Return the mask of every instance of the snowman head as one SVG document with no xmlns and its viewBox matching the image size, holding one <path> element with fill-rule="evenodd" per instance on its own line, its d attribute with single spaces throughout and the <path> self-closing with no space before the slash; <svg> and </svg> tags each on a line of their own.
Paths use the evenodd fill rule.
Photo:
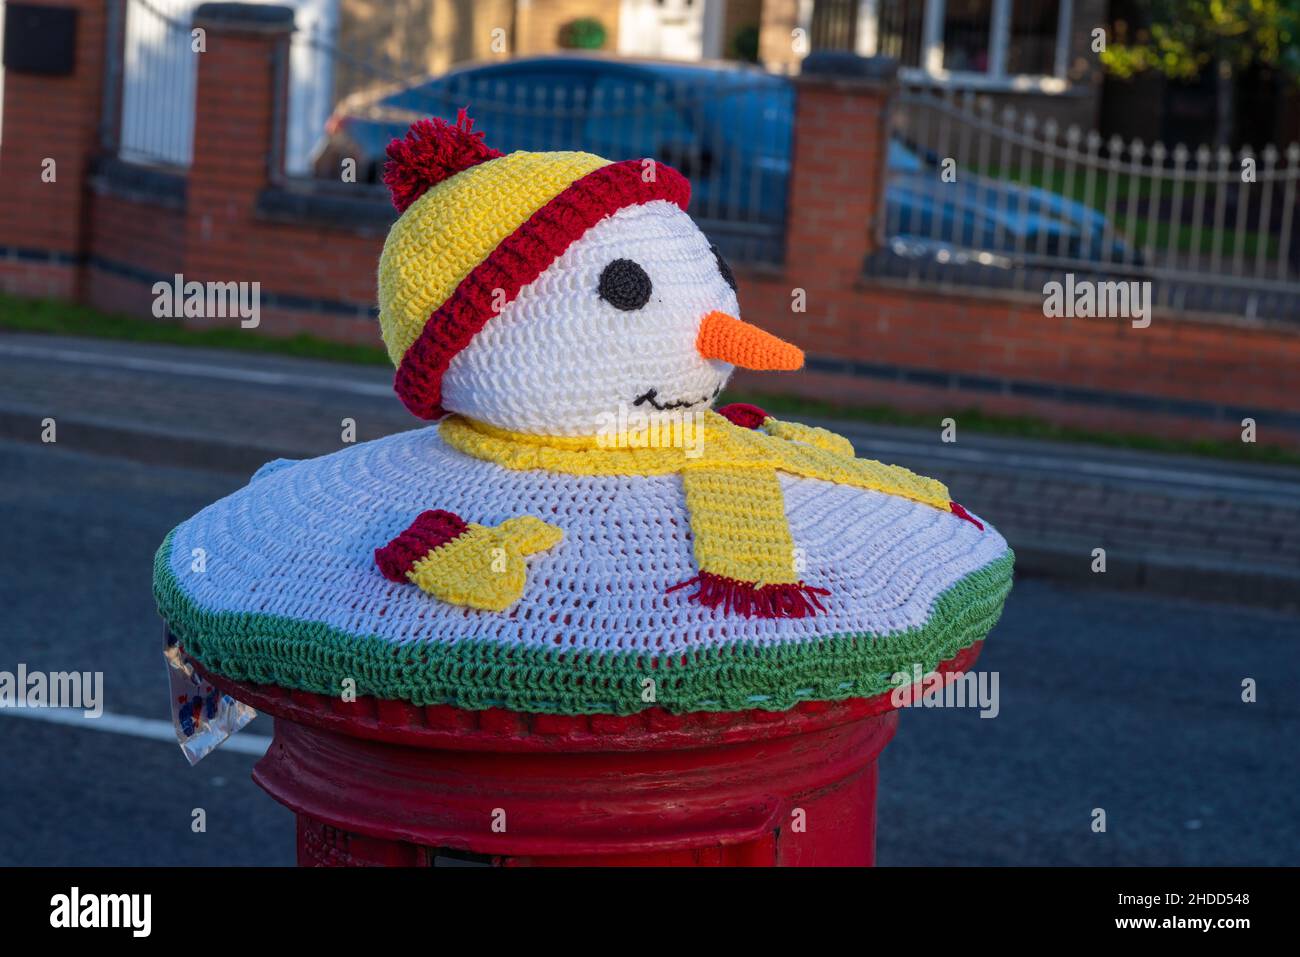
<svg viewBox="0 0 1300 957">
<path fill-rule="evenodd" d="M 386 344 L 398 370 L 394 387 L 411 412 L 430 419 L 451 411 L 512 431 L 549 435 L 592 435 L 620 411 L 691 412 L 711 406 L 735 366 L 759 369 L 799 369 L 803 360 L 799 349 L 740 320 L 734 277 L 727 263 L 685 212 L 690 186 L 678 172 L 649 160 L 614 163 L 583 152 L 501 154 L 487 147 L 462 112 L 455 125 L 419 120 L 404 139 L 390 143 L 385 178 L 401 215 L 390 231 L 380 263 L 380 317 Z"/>
</svg>

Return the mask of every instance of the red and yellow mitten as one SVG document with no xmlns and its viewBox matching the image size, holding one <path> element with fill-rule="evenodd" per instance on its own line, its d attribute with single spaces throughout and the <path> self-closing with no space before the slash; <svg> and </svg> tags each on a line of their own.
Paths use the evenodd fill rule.
<svg viewBox="0 0 1300 957">
<path fill-rule="evenodd" d="M 441 509 L 422 512 L 407 529 L 374 554 L 377 565 L 388 580 L 413 583 L 429 594 L 448 603 L 490 611 L 504 611 L 522 595 L 526 580 L 525 557 L 552 547 L 563 539 L 562 529 L 529 515 L 511 518 L 494 527 L 468 523 L 453 513 Z"/>
</svg>

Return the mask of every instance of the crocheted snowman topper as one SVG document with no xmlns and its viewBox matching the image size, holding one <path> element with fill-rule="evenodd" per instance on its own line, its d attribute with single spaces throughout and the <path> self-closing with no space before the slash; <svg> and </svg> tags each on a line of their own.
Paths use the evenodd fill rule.
<svg viewBox="0 0 1300 957">
<path fill-rule="evenodd" d="M 435 419 L 451 411 L 507 429 L 547 435 L 592 435 L 608 410 L 636 401 L 648 409 L 700 407 L 716 396 L 734 364 L 759 369 L 798 369 L 803 362 L 800 350 L 736 318 L 738 309 L 732 272 L 685 212 L 691 189 L 679 172 L 651 161 L 612 162 L 581 152 L 502 154 L 485 145 L 462 109 L 455 124 L 423 119 L 389 146 L 385 178 L 401 216 L 388 235 L 379 267 L 380 322 L 390 355 L 397 366 L 396 390 L 411 412 Z"/>
<path fill-rule="evenodd" d="M 800 349 L 740 320 L 734 274 L 687 214 L 689 184 L 672 168 L 635 160 L 616 163 L 582 152 L 503 154 L 487 146 L 463 109 L 454 124 L 422 119 L 389 146 L 385 180 L 402 215 L 387 238 L 380 265 L 380 322 L 397 368 L 396 389 L 410 410 L 425 418 L 460 415 L 443 429 L 444 439 L 462 451 L 511 467 L 529 450 L 575 451 L 571 438 L 594 439 L 619 406 L 666 412 L 709 408 L 735 366 L 758 370 L 796 370 L 804 363 Z M 777 471 L 901 493 L 968 518 L 939 485 L 902 470 L 854 460 L 852 446 L 837 437 L 772 429 L 750 437 L 715 416 L 705 428 L 706 455 L 694 463 L 674 449 L 656 457 L 587 446 L 563 466 L 552 457 L 548 467 L 573 473 L 630 474 L 654 470 L 680 472 L 691 517 L 699 573 L 665 590 L 696 586 L 689 599 L 747 616 L 801 617 L 821 612 L 828 590 L 801 580 L 783 509 Z M 409 579 L 441 599 L 499 611 L 523 593 L 517 555 L 502 558 L 510 577 L 466 575 L 462 535 L 446 533 L 443 519 L 424 515 L 375 557 L 391 580 Z M 501 546 L 499 533 L 478 526 L 476 555 Z M 768 418 L 751 408 L 727 416 L 757 430 Z"/>
<path fill-rule="evenodd" d="M 868 697 L 890 690 L 890 676 L 951 661 L 986 637 L 1010 588 L 1013 556 L 997 531 L 952 502 L 943 483 L 856 455 L 849 440 L 823 429 L 778 420 L 752 405 L 710 409 L 734 367 L 786 372 L 802 365 L 801 350 L 741 319 L 735 275 L 686 213 L 690 187 L 679 173 L 650 159 L 613 162 L 585 152 L 497 152 L 462 113 L 455 122 L 422 121 L 390 146 L 386 180 L 400 214 L 387 236 L 379 267 L 380 320 L 400 398 L 414 414 L 437 423 L 297 463 L 271 462 L 250 483 L 178 526 L 160 548 L 154 577 L 158 606 L 187 653 L 214 674 L 333 695 L 345 677 L 363 694 L 412 702 L 565 714 L 786 709 L 802 702 Z M 624 410 L 689 423 L 696 434 L 682 442 L 610 441 L 609 422 Z M 191 563 L 199 548 L 207 555 L 202 574 Z"/>
</svg>

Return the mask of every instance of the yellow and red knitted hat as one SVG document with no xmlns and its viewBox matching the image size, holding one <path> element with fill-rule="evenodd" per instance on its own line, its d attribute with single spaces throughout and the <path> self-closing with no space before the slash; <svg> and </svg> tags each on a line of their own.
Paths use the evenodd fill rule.
<svg viewBox="0 0 1300 957">
<path fill-rule="evenodd" d="M 505 155 L 487 146 L 462 109 L 454 125 L 435 119 L 416 121 L 404 137 L 388 145 L 384 180 L 401 215 L 389 231 L 379 263 L 380 324 L 389 355 L 396 366 L 395 390 L 409 410 L 426 420 L 443 416 L 441 380 L 451 360 L 486 323 L 590 228 L 621 208 L 667 199 L 684 210 L 691 194 L 688 180 L 671 168 L 638 160 L 615 162 L 584 152 L 517 152 Z"/>
</svg>

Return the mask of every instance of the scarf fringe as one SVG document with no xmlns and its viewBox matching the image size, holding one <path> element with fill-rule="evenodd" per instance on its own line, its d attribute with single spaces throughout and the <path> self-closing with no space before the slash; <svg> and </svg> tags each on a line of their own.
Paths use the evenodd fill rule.
<svg viewBox="0 0 1300 957">
<path fill-rule="evenodd" d="M 754 617 L 774 619 L 811 617 L 826 610 L 817 597 L 830 595 L 831 591 L 803 583 L 759 585 L 753 582 L 741 581 L 702 571 L 697 576 L 669 587 L 666 593 L 692 586 L 699 586 L 687 599 L 712 609 L 723 608 L 725 613 L 735 613 L 747 618 Z"/>
<path fill-rule="evenodd" d="M 981 531 L 985 530 L 985 525 L 975 518 L 961 505 L 954 501 L 949 503 L 950 511 L 956 516 L 969 522 L 974 525 Z"/>
</svg>

